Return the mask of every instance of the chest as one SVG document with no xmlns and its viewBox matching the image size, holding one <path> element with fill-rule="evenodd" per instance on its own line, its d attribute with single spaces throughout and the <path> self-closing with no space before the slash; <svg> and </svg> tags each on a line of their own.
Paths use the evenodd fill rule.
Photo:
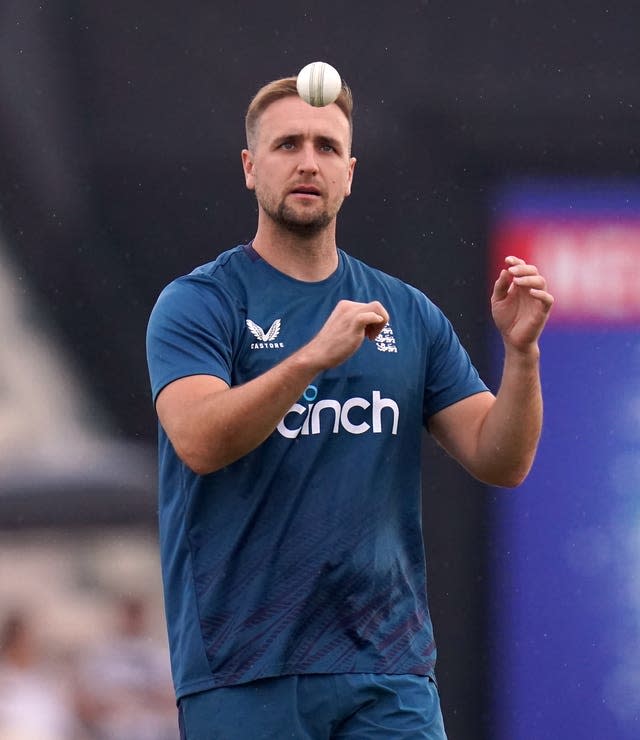
<svg viewBox="0 0 640 740">
<path fill-rule="evenodd" d="M 320 373 L 307 390 L 307 400 L 334 399 L 341 404 L 351 399 L 365 399 L 373 404 L 372 396 L 393 397 L 400 402 L 420 401 L 422 397 L 426 356 L 426 338 L 406 306 L 389 295 L 380 297 L 355 289 L 347 296 L 331 294 L 310 298 L 304 295 L 289 297 L 285 300 L 275 295 L 268 300 L 248 300 L 234 354 L 233 383 L 238 384 L 246 382 L 264 373 L 306 344 L 318 333 L 341 298 L 363 302 L 380 299 L 390 314 L 390 321 L 374 341 L 365 338 L 356 352 L 342 364 Z"/>
</svg>

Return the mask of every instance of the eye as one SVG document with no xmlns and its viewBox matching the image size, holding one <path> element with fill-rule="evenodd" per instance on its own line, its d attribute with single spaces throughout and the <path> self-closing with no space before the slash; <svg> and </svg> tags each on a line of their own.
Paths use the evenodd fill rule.
<svg viewBox="0 0 640 740">
<path fill-rule="evenodd" d="M 279 148 L 284 150 L 287 151 L 293 150 L 295 145 L 292 141 L 288 140 L 287 141 L 281 142 L 279 146 Z"/>
<path fill-rule="evenodd" d="M 318 148 L 320 152 L 327 153 L 335 153 L 340 151 L 340 147 L 339 143 L 330 138 L 319 138 L 318 143 Z"/>
</svg>

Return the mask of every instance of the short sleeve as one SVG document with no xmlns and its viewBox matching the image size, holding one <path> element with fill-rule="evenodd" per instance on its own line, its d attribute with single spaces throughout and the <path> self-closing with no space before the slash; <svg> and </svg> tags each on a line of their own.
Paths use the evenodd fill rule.
<svg viewBox="0 0 640 740">
<path fill-rule="evenodd" d="M 171 283 L 161 293 L 153 309 L 148 324 L 146 341 L 147 359 L 154 404 L 161 389 L 178 378 L 201 374 L 217 376 L 230 385 L 233 348 L 233 313 L 230 309 L 229 299 L 214 282 L 188 275 Z"/>
<path fill-rule="evenodd" d="M 450 322 L 436 306 L 428 301 L 426 318 L 430 343 L 425 378 L 425 388 L 423 410 L 423 418 L 425 425 L 431 416 L 446 407 L 471 395 L 488 390 L 471 361 L 468 354 L 460 342 Z"/>
</svg>

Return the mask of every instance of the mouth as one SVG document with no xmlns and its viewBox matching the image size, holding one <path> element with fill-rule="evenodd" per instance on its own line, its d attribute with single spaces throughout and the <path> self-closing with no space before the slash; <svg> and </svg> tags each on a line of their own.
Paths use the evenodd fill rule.
<svg viewBox="0 0 640 740">
<path fill-rule="evenodd" d="M 309 185 L 299 185 L 291 190 L 290 193 L 294 195 L 313 197 L 320 197 L 320 191 L 317 187 Z"/>
</svg>

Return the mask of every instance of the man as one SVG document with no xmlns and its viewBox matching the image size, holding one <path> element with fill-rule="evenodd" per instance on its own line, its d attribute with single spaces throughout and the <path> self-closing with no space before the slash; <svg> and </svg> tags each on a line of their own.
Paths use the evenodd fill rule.
<svg viewBox="0 0 640 740">
<path fill-rule="evenodd" d="M 531 466 L 540 432 L 542 411 L 537 342 L 553 300 L 535 267 L 511 256 L 497 279 L 492 297 L 493 316 L 505 344 L 504 375 L 496 397 L 486 389 L 444 315 L 421 292 L 348 256 L 336 247 L 336 217 L 344 199 L 350 193 L 356 160 L 351 155 L 351 95 L 346 85 L 335 103 L 320 109 L 309 106 L 296 94 L 295 77 L 273 82 L 258 91 L 246 114 L 247 148 L 241 153 L 246 184 L 258 201 L 258 224 L 254 242 L 230 250 L 165 288 L 153 311 L 148 330 L 148 354 L 154 399 L 160 423 L 160 533 L 167 618 L 182 736 L 188 740 L 264 738 L 445 738 L 434 673 L 435 649 L 426 599 L 421 516 L 420 450 L 422 426 L 474 476 L 492 485 L 518 486 Z"/>
</svg>

